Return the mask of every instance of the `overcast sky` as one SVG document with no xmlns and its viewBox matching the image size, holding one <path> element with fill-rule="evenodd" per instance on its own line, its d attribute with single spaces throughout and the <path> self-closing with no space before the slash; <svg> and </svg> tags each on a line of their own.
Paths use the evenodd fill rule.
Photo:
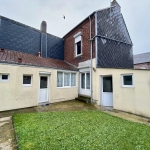
<svg viewBox="0 0 150 150">
<path fill-rule="evenodd" d="M 4 16 L 27 25 L 35 28 L 40 29 L 40 25 L 43 19 L 47 22 L 47 29 L 48 33 L 61 37 L 62 37 L 75 26 L 90 14 L 96 10 L 105 8 L 110 6 L 110 0 L 0 0 L 0 15 Z M 118 0 L 118 2 L 121 6 L 121 10 L 134 45 L 133 50 L 134 54 L 142 53 L 146 52 L 150 52 L 150 0 Z M 67 16 L 65 20 L 63 19 L 63 15 Z"/>
</svg>

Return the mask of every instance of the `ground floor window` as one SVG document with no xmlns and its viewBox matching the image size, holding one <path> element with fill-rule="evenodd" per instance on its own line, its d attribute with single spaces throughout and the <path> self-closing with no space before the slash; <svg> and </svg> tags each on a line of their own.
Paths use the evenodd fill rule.
<svg viewBox="0 0 150 150">
<path fill-rule="evenodd" d="M 76 73 L 61 72 L 57 72 L 57 87 L 72 87 L 76 86 Z"/>
<path fill-rule="evenodd" d="M 133 87 L 133 74 L 123 74 L 122 77 L 122 87 Z"/>
<path fill-rule="evenodd" d="M 9 78 L 9 74 L 0 74 L 0 81 L 3 82 L 8 82 Z"/>
<path fill-rule="evenodd" d="M 33 77 L 30 75 L 23 75 L 23 86 L 31 86 L 32 82 L 31 78 Z"/>
</svg>

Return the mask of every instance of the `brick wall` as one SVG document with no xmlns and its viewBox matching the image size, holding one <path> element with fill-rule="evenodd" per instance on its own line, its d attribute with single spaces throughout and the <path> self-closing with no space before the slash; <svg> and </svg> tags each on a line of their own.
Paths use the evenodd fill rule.
<svg viewBox="0 0 150 150">
<path fill-rule="evenodd" d="M 88 60 L 90 60 L 90 22 L 88 17 L 84 22 L 79 25 L 64 37 L 64 60 L 65 60 L 70 63 L 76 66 L 78 66 L 78 63 Z M 75 57 L 75 40 L 73 36 L 79 32 L 81 32 L 82 38 L 82 55 L 77 57 Z M 95 35 L 95 16 L 93 15 L 91 16 L 92 28 L 92 37 L 96 36 Z M 95 58 L 95 43 L 93 40 L 93 58 Z"/>
<path fill-rule="evenodd" d="M 134 69 L 142 69 L 147 68 L 145 69 L 150 69 L 150 62 L 147 63 L 137 64 L 134 65 Z"/>
</svg>

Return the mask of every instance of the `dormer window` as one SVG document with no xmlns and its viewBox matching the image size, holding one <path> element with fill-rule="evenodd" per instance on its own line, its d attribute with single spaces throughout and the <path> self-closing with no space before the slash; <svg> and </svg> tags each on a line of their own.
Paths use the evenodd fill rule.
<svg viewBox="0 0 150 150">
<path fill-rule="evenodd" d="M 75 42 L 75 57 L 78 56 L 82 55 L 82 41 L 81 32 L 78 32 L 75 36 L 74 34 Z"/>
</svg>

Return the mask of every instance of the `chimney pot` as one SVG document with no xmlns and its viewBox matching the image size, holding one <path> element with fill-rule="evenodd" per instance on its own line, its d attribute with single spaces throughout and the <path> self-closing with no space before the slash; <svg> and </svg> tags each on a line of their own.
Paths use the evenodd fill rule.
<svg viewBox="0 0 150 150">
<path fill-rule="evenodd" d="M 41 31 L 45 33 L 47 32 L 47 25 L 46 21 L 42 21 L 41 26 Z"/>
<path fill-rule="evenodd" d="M 111 3 L 111 6 L 117 6 L 120 12 L 121 12 L 121 7 L 118 3 L 117 0 L 113 0 Z"/>
<path fill-rule="evenodd" d="M 2 48 L 1 47 L 0 52 L 4 52 L 4 48 Z"/>
<path fill-rule="evenodd" d="M 22 58 L 18 58 L 18 63 L 22 63 Z"/>
<path fill-rule="evenodd" d="M 41 53 L 39 51 L 38 53 L 38 57 L 41 57 Z"/>
</svg>

